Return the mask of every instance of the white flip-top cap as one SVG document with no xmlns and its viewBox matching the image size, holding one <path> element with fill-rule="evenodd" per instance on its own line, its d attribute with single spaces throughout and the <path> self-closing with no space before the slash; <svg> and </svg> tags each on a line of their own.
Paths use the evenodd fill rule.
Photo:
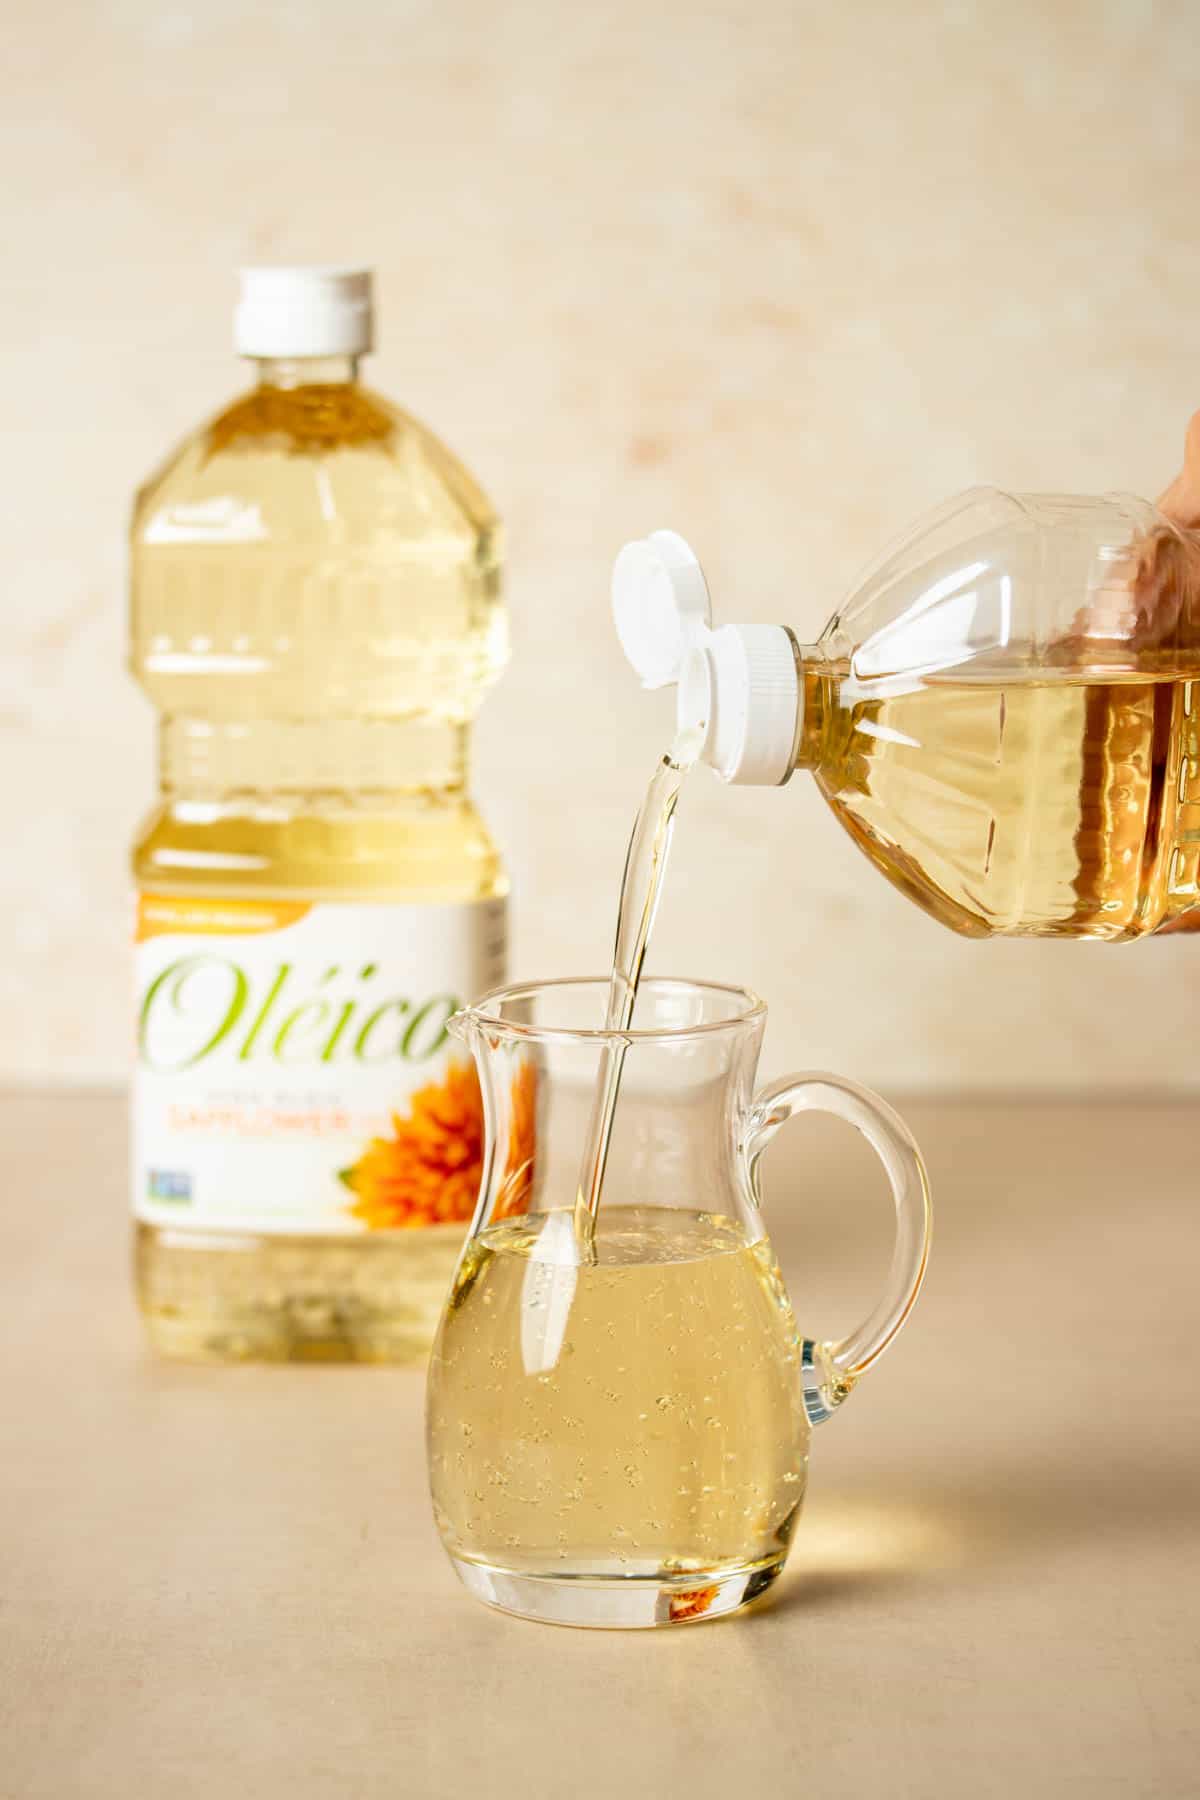
<svg viewBox="0 0 1200 1800">
<path fill-rule="evenodd" d="M 697 632 L 709 626 L 711 617 L 709 593 L 701 566 L 687 542 L 676 533 L 662 529 L 624 546 L 614 564 L 611 590 L 614 619 L 623 650 L 647 689 L 658 688 L 677 681 Z"/>
<path fill-rule="evenodd" d="M 647 688 L 677 683 L 677 722 L 680 735 L 702 744 L 698 756 L 728 782 L 774 786 L 786 780 L 791 770 L 802 700 L 792 634 L 776 625 L 728 625 L 712 631 L 709 592 L 699 560 L 684 539 L 672 531 L 658 531 L 623 548 L 613 569 L 612 596 L 615 624 L 626 655 Z"/>
<path fill-rule="evenodd" d="M 235 313 L 235 346 L 239 354 L 267 358 L 308 357 L 361 354 L 371 349 L 373 340 L 372 274 L 361 267 L 253 267 L 240 270 L 240 294 Z"/>
</svg>

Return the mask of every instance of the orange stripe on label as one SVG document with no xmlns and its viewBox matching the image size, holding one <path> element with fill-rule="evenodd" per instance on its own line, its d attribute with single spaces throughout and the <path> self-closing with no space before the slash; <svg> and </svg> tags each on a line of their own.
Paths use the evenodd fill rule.
<svg viewBox="0 0 1200 1800">
<path fill-rule="evenodd" d="M 254 900 L 167 896 L 143 893 L 138 895 L 135 939 L 138 943 L 166 934 L 253 935 L 276 931 L 302 920 L 311 910 L 311 903 L 276 900 Z"/>
</svg>

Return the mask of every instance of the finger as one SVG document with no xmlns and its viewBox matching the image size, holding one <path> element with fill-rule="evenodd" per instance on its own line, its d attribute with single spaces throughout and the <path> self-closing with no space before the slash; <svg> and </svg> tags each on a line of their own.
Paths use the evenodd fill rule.
<svg viewBox="0 0 1200 1800">
<path fill-rule="evenodd" d="M 1186 433 L 1183 469 L 1158 500 L 1159 510 L 1175 524 L 1188 528 L 1200 527 L 1200 410 L 1191 417 Z"/>
</svg>

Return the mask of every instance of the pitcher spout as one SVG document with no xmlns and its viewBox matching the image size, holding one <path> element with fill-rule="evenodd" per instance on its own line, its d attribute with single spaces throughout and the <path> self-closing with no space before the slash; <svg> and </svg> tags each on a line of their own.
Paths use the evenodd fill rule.
<svg viewBox="0 0 1200 1800">
<path fill-rule="evenodd" d="M 447 1035 L 463 1043 L 474 1056 L 478 1031 L 476 1016 L 472 1008 L 462 1007 L 447 1019 L 445 1027 Z"/>
</svg>

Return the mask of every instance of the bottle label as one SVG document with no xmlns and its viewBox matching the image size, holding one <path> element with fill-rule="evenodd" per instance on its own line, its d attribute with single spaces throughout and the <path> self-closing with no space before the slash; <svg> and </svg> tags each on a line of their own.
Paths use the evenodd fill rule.
<svg viewBox="0 0 1200 1800">
<path fill-rule="evenodd" d="M 133 1145 L 133 1199 L 135 1215 L 151 1223 L 271 1233 L 346 1234 L 466 1221 L 476 1205 L 484 1126 L 478 1082 L 468 1051 L 448 1039 L 447 1020 L 460 1006 L 504 978 L 506 908 L 503 900 L 428 907 L 140 894 L 137 901 L 136 964 L 138 1003 Z"/>
</svg>

